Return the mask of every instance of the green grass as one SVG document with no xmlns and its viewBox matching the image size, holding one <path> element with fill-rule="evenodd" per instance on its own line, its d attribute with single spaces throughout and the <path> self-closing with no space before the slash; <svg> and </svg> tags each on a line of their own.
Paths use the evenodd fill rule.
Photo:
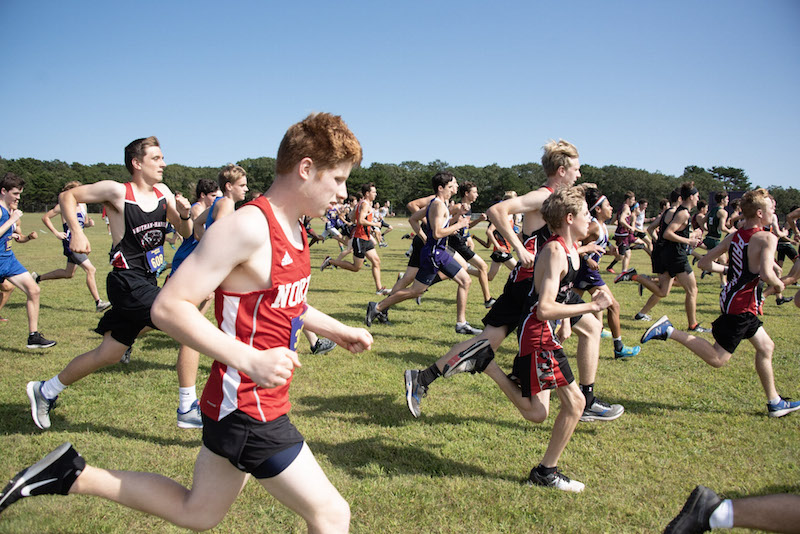
<svg viewBox="0 0 800 534">
<path fill-rule="evenodd" d="M 559 463 L 567 474 L 587 484 L 586 492 L 578 495 L 525 486 L 521 482 L 545 452 L 558 404 L 555 399 L 550 418 L 540 426 L 525 421 L 488 377 L 465 375 L 435 382 L 423 403 L 423 417 L 414 420 L 405 406 L 402 370 L 427 366 L 464 337 L 454 333 L 455 286 L 444 282 L 426 293 L 421 307 L 408 300 L 391 311 L 393 326 L 373 325 L 373 351 L 353 356 L 339 348 L 324 356 L 312 356 L 305 344 L 292 390 L 292 420 L 304 435 L 324 470 L 351 506 L 353 532 L 658 532 L 676 514 L 691 489 L 700 482 L 730 497 L 777 492 L 800 492 L 798 457 L 800 413 L 776 420 L 766 417 L 764 396 L 753 366 L 754 350 L 745 341 L 726 368 L 714 370 L 676 343 L 651 342 L 631 361 L 614 361 L 611 340 L 603 340 L 596 390 L 603 399 L 624 404 L 627 413 L 612 423 L 581 423 Z M 27 380 L 50 378 L 78 354 L 97 346 L 100 337 L 90 332 L 98 318 L 79 270 L 74 279 L 42 282 L 41 330 L 59 345 L 46 351 L 26 350 L 25 297 L 17 290 L 1 314 L 11 320 L 0 327 L 0 477 L 8 478 L 62 442 L 71 441 L 90 463 L 99 467 L 158 472 L 189 486 L 201 433 L 176 428 L 177 379 L 174 370 L 177 344 L 162 333 L 150 333 L 135 343 L 131 365 L 110 367 L 84 379 L 61 396 L 50 431 L 39 431 L 32 423 L 24 390 Z M 0 519 L 0 532 L 181 532 L 163 521 L 96 498 L 73 496 L 29 498 L 9 508 Z M 309 302 L 347 324 L 362 325 L 367 301 L 376 300 L 370 271 L 316 270 L 324 256 L 338 251 L 333 240 L 311 248 L 313 275 Z M 304 523 L 251 481 L 215 532 L 304 532 Z M 798 310 L 790 305 L 777 308 L 772 298 L 766 305 L 765 326 L 776 342 L 774 365 L 778 389 L 783 395 L 798 398 L 800 333 L 797 328 Z M 41 230 L 39 240 L 13 248 L 23 264 L 39 273 L 64 266 L 60 243 Z M 647 325 L 630 319 L 643 302 L 632 283 L 612 287 L 623 308 L 623 337 L 631 345 Z M 398 220 L 387 249 L 380 249 L 386 286 L 406 264 L 403 220 Z M 698 317 L 706 327 L 718 315 L 718 281 L 700 280 Z M 104 288 L 109 239 L 104 226 L 88 229 L 100 286 Z M 683 292 L 678 288 L 653 311 L 655 317 L 666 313 L 684 328 Z M 467 319 L 477 326 L 485 312 L 476 281 L 470 294 Z M 496 355 L 501 367 L 509 370 L 518 345 L 510 337 Z M 24 217 L 25 231 L 42 229 L 37 213 Z M 648 273 L 649 264 L 643 252 L 636 251 L 633 265 Z M 507 272 L 502 272 L 492 284 L 493 295 L 501 293 Z M 201 387 L 209 371 L 210 360 L 201 361 Z M 576 352 L 574 339 L 565 346 L 571 360 Z"/>
</svg>

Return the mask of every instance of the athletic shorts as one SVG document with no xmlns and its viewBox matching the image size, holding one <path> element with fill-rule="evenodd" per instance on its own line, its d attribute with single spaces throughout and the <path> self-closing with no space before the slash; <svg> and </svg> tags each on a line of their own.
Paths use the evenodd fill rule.
<svg viewBox="0 0 800 534">
<path fill-rule="evenodd" d="M 83 263 L 88 260 L 88 255 L 80 253 L 76 253 L 70 250 L 68 240 L 62 240 L 63 248 L 63 255 L 67 258 L 67 262 L 77 265 L 81 265 Z"/>
<path fill-rule="evenodd" d="M 662 272 L 668 272 L 671 277 L 675 277 L 682 273 L 692 273 L 693 271 L 687 256 L 683 254 L 671 254 L 666 251 L 662 252 L 663 270 Z"/>
<path fill-rule="evenodd" d="M 452 279 L 456 276 L 461 269 L 461 265 L 444 250 L 438 249 L 434 249 L 429 256 L 423 253 L 420 255 L 420 266 L 415 279 L 425 285 L 428 286 L 432 285 L 439 272 L 441 272 Z"/>
<path fill-rule="evenodd" d="M 27 272 L 27 270 L 16 258 L 13 252 L 9 255 L 4 257 L 0 257 L 0 284 L 5 279 Z"/>
<path fill-rule="evenodd" d="M 146 327 L 157 328 L 152 322 L 150 314 L 152 305 L 158 295 L 159 289 L 156 276 L 132 270 L 112 270 L 107 277 L 107 293 L 112 306 L 101 318 L 95 331 L 103 336 L 106 332 L 111 332 L 111 337 L 126 346 L 132 346 L 140 331 Z"/>
<path fill-rule="evenodd" d="M 374 244 L 370 239 L 366 239 L 354 238 L 352 243 L 353 249 L 353 254 L 355 258 L 361 259 L 365 258 L 367 252 L 374 249 Z"/>
<path fill-rule="evenodd" d="M 494 251 L 490 256 L 491 260 L 496 263 L 504 263 L 513 258 L 512 254 L 508 252 Z"/>
<path fill-rule="evenodd" d="M 617 248 L 617 250 L 620 255 L 624 255 L 630 248 L 631 239 L 629 235 L 624 235 L 626 236 L 618 237 L 616 236 L 614 237 Z"/>
<path fill-rule="evenodd" d="M 523 356 L 517 356 L 514 360 L 512 374 L 519 379 L 523 397 L 531 397 L 543 391 L 567 386 L 574 382 L 574 377 L 563 349 L 536 351 Z M 523 340 L 525 335 L 523 332 Z"/>
<path fill-rule="evenodd" d="M 412 241 L 411 252 L 407 266 L 409 267 L 418 268 L 420 267 L 421 251 L 424 245 L 424 243 L 421 238 L 417 235 L 415 235 Z"/>
<path fill-rule="evenodd" d="M 581 304 L 585 302 L 582 297 L 575 292 L 570 290 L 568 295 L 564 303 L 568 305 Z M 583 315 L 578 315 L 569 318 L 572 326 L 579 322 Z"/>
<path fill-rule="evenodd" d="M 288 415 L 283 415 L 274 420 L 266 422 L 259 421 L 236 409 L 218 422 L 203 412 L 203 445 L 215 454 L 225 458 L 235 467 L 241 471 L 249 473 L 258 479 L 270 478 L 278 475 L 294 461 L 302 449 L 304 438 L 289 420 Z"/>
<path fill-rule="evenodd" d="M 335 237 L 341 237 L 341 232 L 334 227 L 326 225 L 325 229 L 322 234 L 323 239 L 326 239 L 332 236 Z"/>
<path fill-rule="evenodd" d="M 606 285 L 602 278 L 598 270 L 590 269 L 586 263 L 582 261 L 574 282 L 574 286 L 579 289 L 583 290 L 592 289 L 590 288 Z"/>
<path fill-rule="evenodd" d="M 757 316 L 748 312 L 740 314 L 721 314 L 712 324 L 712 334 L 716 342 L 729 353 L 733 353 L 743 339 L 748 339 L 754 336 L 763 323 Z"/>
<path fill-rule="evenodd" d="M 391 228 L 391 226 L 383 220 L 381 220 L 381 228 Z"/>
<path fill-rule="evenodd" d="M 713 237 L 706 236 L 703 241 L 703 243 L 706 247 L 708 251 L 714 248 L 720 244 L 721 240 L 721 239 Z"/>
<path fill-rule="evenodd" d="M 503 292 L 497 299 L 494 305 L 489 310 L 483 319 L 484 326 L 503 327 L 507 328 L 507 335 L 512 333 L 519 325 L 524 315 L 527 315 L 526 303 L 528 295 L 531 289 L 533 278 L 528 278 L 519 282 L 514 282 L 509 279 L 505 284 Z"/>
<path fill-rule="evenodd" d="M 779 242 L 777 246 L 777 261 L 782 262 L 787 258 L 793 262 L 797 259 L 798 255 L 797 251 L 790 243 L 784 242 Z"/>
<path fill-rule="evenodd" d="M 474 251 L 468 247 L 465 239 L 462 239 L 456 236 L 450 236 L 448 240 L 448 246 L 458 253 L 467 261 L 471 259 L 476 255 Z"/>
</svg>

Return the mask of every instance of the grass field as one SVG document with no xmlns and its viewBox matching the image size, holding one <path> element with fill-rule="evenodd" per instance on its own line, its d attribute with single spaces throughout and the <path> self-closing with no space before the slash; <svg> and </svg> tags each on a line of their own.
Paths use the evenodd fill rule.
<svg viewBox="0 0 800 534">
<path fill-rule="evenodd" d="M 455 285 L 443 282 L 426 293 L 421 307 L 409 300 L 390 311 L 393 326 L 373 325 L 373 351 L 354 356 L 338 348 L 325 356 L 313 356 L 304 345 L 292 390 L 292 420 L 304 435 L 324 470 L 351 506 L 354 533 L 437 532 L 584 532 L 588 533 L 659 532 L 678 511 L 692 488 L 700 482 L 729 497 L 778 492 L 800 493 L 800 412 L 780 419 L 767 418 L 764 396 L 753 366 L 754 349 L 745 341 L 726 368 L 714 370 L 676 343 L 650 342 L 630 361 L 614 361 L 611 340 L 603 340 L 595 392 L 605 400 L 624 404 L 627 413 L 612 423 L 580 423 L 559 464 L 566 473 L 588 486 L 583 494 L 570 494 L 521 484 L 546 449 L 557 405 L 543 425 L 526 422 L 487 376 L 461 375 L 434 383 L 422 407 L 422 418 L 414 419 L 404 405 L 403 369 L 425 367 L 465 337 L 455 334 Z M 1 314 L 10 320 L 0 326 L 0 477 L 8 478 L 64 441 L 71 441 L 90 463 L 99 467 L 158 472 L 189 486 L 201 432 L 176 428 L 177 380 L 174 372 L 177 344 L 161 332 L 148 334 L 135 343 L 131 363 L 101 370 L 65 391 L 52 415 L 53 427 L 44 433 L 34 426 L 25 392 L 26 381 L 50 378 L 76 355 L 97 346 L 100 337 L 90 331 L 98 320 L 80 269 L 73 280 L 43 281 L 40 327 L 46 337 L 59 341 L 51 350 L 26 350 L 25 298 L 17 290 Z M 94 498 L 74 496 L 25 499 L 0 515 L 0 533 L 79 532 L 181 532 L 161 520 Z M 333 269 L 317 272 L 323 257 L 339 251 L 332 240 L 310 249 L 313 274 L 309 302 L 350 326 L 363 324 L 366 303 L 376 298 L 369 270 L 353 273 Z M 304 522 L 279 504 L 256 483 L 250 482 L 215 532 L 304 532 Z M 790 304 L 778 308 L 771 298 L 765 306 L 765 326 L 776 342 L 774 365 L 778 389 L 785 397 L 800 397 L 798 310 Z M 28 270 L 43 272 L 65 265 L 59 241 L 42 229 L 38 213 L 23 218 L 24 231 L 39 230 L 40 239 L 13 248 Z M 623 308 L 623 338 L 631 345 L 648 325 L 631 319 L 643 302 L 630 282 L 612 287 Z M 387 248 L 381 250 L 385 285 L 390 286 L 406 264 L 403 220 L 397 219 Z M 102 294 L 110 239 L 99 216 L 93 216 L 101 225 L 88 230 Z M 718 314 L 718 279 L 699 282 L 698 318 L 707 327 Z M 678 289 L 655 308 L 654 318 L 667 313 L 679 328 L 686 328 L 682 290 Z M 484 313 L 481 295 L 475 280 L 466 317 L 478 326 Z M 509 370 L 518 344 L 510 337 L 496 355 L 500 366 Z M 649 262 L 643 251 L 635 251 L 633 265 L 648 273 Z M 507 274 L 503 271 L 492 283 L 493 296 L 500 294 Z M 201 388 L 212 362 L 202 359 Z M 567 355 L 574 357 L 575 339 L 566 342 Z"/>
</svg>

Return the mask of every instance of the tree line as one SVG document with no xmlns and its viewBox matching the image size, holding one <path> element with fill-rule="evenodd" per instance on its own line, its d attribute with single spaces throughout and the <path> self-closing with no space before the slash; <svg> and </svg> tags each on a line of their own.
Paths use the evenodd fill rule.
<svg viewBox="0 0 800 534">
<path fill-rule="evenodd" d="M 461 181 L 470 180 L 476 184 L 480 195 L 472 211 L 481 212 L 502 198 L 505 192 L 512 190 L 521 195 L 539 187 L 546 179 L 540 163 L 526 163 L 504 168 L 496 164 L 479 167 L 470 165 L 452 166 L 440 159 L 426 164 L 414 161 L 398 163 L 376 163 L 353 170 L 347 184 L 349 194 L 358 192 L 362 183 L 375 183 L 381 205 L 388 200 L 398 215 L 404 215 L 406 202 L 431 193 L 430 179 L 438 171 L 450 171 Z M 620 205 L 626 191 L 633 191 L 639 199 L 649 199 L 648 217 L 658 212 L 658 202 L 683 182 L 693 180 L 703 199 L 708 199 L 717 191 L 745 191 L 755 187 L 742 169 L 719 166 L 708 168 L 692 165 L 686 167 L 679 177 L 632 168 L 611 165 L 600 167 L 582 164 L 580 182 L 595 183 L 615 207 Z M 65 183 L 75 180 L 85 183 L 92 183 L 102 180 L 129 181 L 129 175 L 123 164 L 70 164 L 58 160 L 44 161 L 31 158 L 7 159 L 0 157 L 0 175 L 11 171 L 27 180 L 20 207 L 25 211 L 48 211 L 55 203 Z M 194 200 L 194 187 L 198 180 L 204 178 L 216 180 L 219 167 L 193 167 L 170 163 L 165 169 L 164 182 L 174 191 L 179 191 L 190 200 Z M 249 187 L 252 193 L 266 191 L 275 177 L 275 159 L 270 157 L 244 159 L 236 162 L 247 171 Z M 761 185 L 768 188 L 776 200 L 779 217 L 783 217 L 794 206 L 800 206 L 800 189 Z M 100 206 L 89 206 L 92 212 L 100 211 Z"/>
</svg>

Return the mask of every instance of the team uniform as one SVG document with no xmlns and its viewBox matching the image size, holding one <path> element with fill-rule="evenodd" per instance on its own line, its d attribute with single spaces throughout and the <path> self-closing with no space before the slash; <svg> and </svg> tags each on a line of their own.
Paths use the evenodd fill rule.
<svg viewBox="0 0 800 534">
<path fill-rule="evenodd" d="M 448 236 L 448 246 L 463 257 L 465 261 L 469 261 L 477 254 L 468 246 L 467 241 L 469 237 L 469 232 L 468 228 L 463 228 L 454 234 Z M 472 213 L 470 209 L 466 214 L 467 216 L 471 216 Z"/>
<path fill-rule="evenodd" d="M 69 245 L 71 234 L 68 224 L 64 221 L 63 226 L 63 230 L 66 236 L 62 241 L 63 253 L 69 263 L 80 265 L 88 260 L 88 255 L 80 253 L 76 253 L 70 250 Z M 85 203 L 79 203 L 76 212 L 78 222 L 81 228 L 84 228 L 87 216 L 87 208 Z"/>
<path fill-rule="evenodd" d="M 748 252 L 749 242 L 753 235 L 762 230 L 761 228 L 751 228 L 744 230 L 739 230 L 733 238 L 729 248 L 729 260 L 728 283 L 720 294 L 720 306 L 722 314 L 712 325 L 712 334 L 717 343 L 729 353 L 733 353 L 743 339 L 750 339 L 764 323 L 756 317 L 762 314 L 763 284 L 758 274 L 749 271 Z"/>
<path fill-rule="evenodd" d="M 500 247 L 494 246 L 492 254 L 490 256 L 491 260 L 496 263 L 504 263 L 512 258 L 509 245 L 500 232 L 496 229 L 493 230 L 493 235 Z"/>
<path fill-rule="evenodd" d="M 794 233 L 794 229 L 790 229 L 787 237 L 780 237 L 777 246 L 777 261 L 782 262 L 787 258 L 792 262 L 796 261 L 798 257 L 798 253 L 792 244 L 791 239 Z"/>
<path fill-rule="evenodd" d="M 631 244 L 636 239 L 624 225 L 618 224 L 615 231 L 614 238 L 617 246 L 618 254 L 624 255 L 629 249 Z M 631 212 L 625 220 L 630 225 L 634 217 Z"/>
<path fill-rule="evenodd" d="M 539 295 L 533 287 L 530 297 L 531 306 L 530 311 L 521 326 L 520 345 L 519 353 L 514 361 L 512 374 L 519 379 L 523 397 L 531 397 L 543 391 L 567 386 L 574 381 L 574 377 L 560 342 L 555 334 L 556 326 L 554 321 L 542 321 L 537 318 L 537 311 Z M 571 289 L 578 271 L 573 267 L 569 249 L 561 236 L 553 236 L 544 244 L 555 241 L 563 247 L 567 255 L 567 272 L 560 282 L 556 302 L 567 303 L 572 293 Z M 577 244 L 572 247 L 577 251 Z"/>
<path fill-rule="evenodd" d="M 668 272 L 671 277 L 674 277 L 681 273 L 692 273 L 692 268 L 688 259 L 689 249 L 688 245 L 665 239 L 663 234 L 669 225 L 662 218 L 661 225 L 661 231 L 658 236 L 661 243 L 660 258 L 662 271 L 654 271 L 660 273 Z M 688 222 L 682 230 L 675 232 L 678 236 L 688 239 L 690 234 L 690 226 Z M 674 213 L 669 223 L 682 211 L 689 211 L 685 206 L 679 206 Z"/>
<path fill-rule="evenodd" d="M 707 234 L 703 241 L 707 249 L 710 250 L 717 246 L 721 242 L 722 236 L 719 229 L 720 213 L 725 208 L 718 208 L 711 214 L 709 214 L 706 225 L 707 229 Z"/>
<path fill-rule="evenodd" d="M 12 224 L 9 228 L 0 238 L 0 284 L 7 278 L 27 272 L 27 270 L 16 258 L 12 250 L 13 234 L 16 228 L 16 224 Z M 0 205 L 0 226 L 10 219 L 10 212 L 4 207 Z"/>
<path fill-rule="evenodd" d="M 576 288 L 583 290 L 588 290 L 592 288 L 606 285 L 601 276 L 599 270 L 590 268 L 587 261 L 582 256 L 580 266 L 574 284 Z M 605 224 L 592 217 L 591 221 L 597 223 L 600 230 L 600 234 L 594 243 L 606 250 L 608 243 L 608 232 Z M 588 256 L 599 265 L 600 259 L 603 253 L 594 252 Z"/>
<path fill-rule="evenodd" d="M 461 269 L 460 264 L 452 258 L 446 249 L 447 238 L 434 239 L 431 231 L 425 234 L 428 236 L 420 252 L 420 266 L 415 279 L 428 286 L 432 284 L 440 271 L 450 278 L 454 278 Z M 429 215 L 431 206 L 438 200 L 435 196 L 429 204 L 426 210 L 426 220 L 430 221 Z M 450 216 L 448 215 L 442 224 L 442 228 L 448 228 L 450 221 Z"/>
<path fill-rule="evenodd" d="M 354 257 L 362 259 L 365 258 L 367 251 L 375 249 L 374 244 L 371 238 L 371 227 L 358 224 L 360 217 L 360 212 L 365 202 L 361 202 L 356 209 L 354 218 L 355 226 L 353 233 L 353 239 L 352 244 Z M 373 222 L 373 212 L 370 212 L 366 217 L 367 222 Z"/>
<path fill-rule="evenodd" d="M 290 422 L 287 415 L 291 407 L 288 392 L 292 377 L 282 386 L 267 389 L 259 387 L 243 372 L 215 360 L 200 402 L 203 418 L 203 443 L 211 451 L 226 458 L 239 469 L 250 473 L 258 479 L 277 475 L 295 459 L 303 444 L 303 437 Z M 283 346 L 295 351 L 307 307 L 306 296 L 310 279 L 310 262 L 307 241 L 303 232 L 302 250 L 295 249 L 274 216 L 269 200 L 262 196 L 248 204 L 259 208 L 267 219 L 272 249 L 271 274 L 272 287 L 247 293 L 237 293 L 217 289 L 215 293 L 215 316 L 222 331 L 259 350 Z"/>
<path fill-rule="evenodd" d="M 110 257 L 113 270 L 107 276 L 107 290 L 109 299 L 113 306 L 101 319 L 95 331 L 100 334 L 110 331 L 113 339 L 127 346 L 131 346 L 139 333 L 146 326 L 156 328 L 150 317 L 150 310 L 159 290 L 156 274 L 165 261 L 163 246 L 167 229 L 167 199 L 158 189 L 154 189 L 158 202 L 156 208 L 150 212 L 144 212 L 136 201 L 131 182 L 125 184 L 126 190 L 124 205 L 125 232 L 120 242 L 111 249 Z"/>
</svg>

